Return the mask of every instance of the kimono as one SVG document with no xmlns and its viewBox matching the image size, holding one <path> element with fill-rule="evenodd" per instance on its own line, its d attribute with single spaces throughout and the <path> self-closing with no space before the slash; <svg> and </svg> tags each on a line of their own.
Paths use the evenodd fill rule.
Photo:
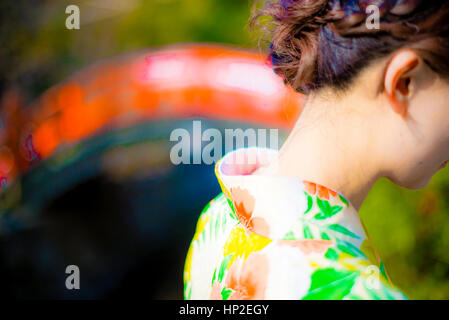
<svg viewBox="0 0 449 320">
<path fill-rule="evenodd" d="M 384 266 L 371 246 L 356 210 L 344 196 L 335 191 L 318 184 L 291 177 L 252 174 L 260 167 L 277 159 L 277 150 L 257 148 L 246 148 L 229 153 L 216 164 L 215 171 L 223 192 L 208 204 L 200 215 L 195 234 L 189 249 L 184 270 L 184 299 L 250 300 L 275 299 L 291 300 L 356 299 L 407 299 L 404 295 L 391 284 Z"/>
</svg>

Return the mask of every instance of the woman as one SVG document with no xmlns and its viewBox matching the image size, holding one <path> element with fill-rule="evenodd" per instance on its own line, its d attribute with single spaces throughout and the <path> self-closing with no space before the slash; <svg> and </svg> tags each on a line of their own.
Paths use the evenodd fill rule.
<svg viewBox="0 0 449 320">
<path fill-rule="evenodd" d="M 447 61 L 449 54 L 449 1 L 382 0 L 282 0 L 269 2 L 253 19 L 253 23 L 260 15 L 271 17 L 269 31 L 272 39 L 271 54 L 275 71 L 296 90 L 307 94 L 308 100 L 298 122 L 280 151 L 253 148 L 239 150 L 229 154 L 217 164 L 216 172 L 223 191 L 202 213 L 187 259 L 185 271 L 185 297 L 191 299 L 403 299 L 404 295 L 391 284 L 383 264 L 371 246 L 357 213 L 368 193 L 378 179 L 384 177 L 401 186 L 412 189 L 423 188 L 449 158 L 449 65 Z M 379 23 L 373 20 L 379 12 Z"/>
</svg>

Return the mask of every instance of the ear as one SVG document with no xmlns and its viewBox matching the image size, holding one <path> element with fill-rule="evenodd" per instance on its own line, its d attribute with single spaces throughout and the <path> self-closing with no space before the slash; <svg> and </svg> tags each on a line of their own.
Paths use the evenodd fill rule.
<svg viewBox="0 0 449 320">
<path fill-rule="evenodd" d="M 405 118 L 407 114 L 408 104 L 410 96 L 410 88 L 413 81 L 413 74 L 423 63 L 419 55 L 415 52 L 408 49 L 398 51 L 392 58 L 389 63 L 385 74 L 384 87 L 387 98 L 394 111 Z"/>
</svg>

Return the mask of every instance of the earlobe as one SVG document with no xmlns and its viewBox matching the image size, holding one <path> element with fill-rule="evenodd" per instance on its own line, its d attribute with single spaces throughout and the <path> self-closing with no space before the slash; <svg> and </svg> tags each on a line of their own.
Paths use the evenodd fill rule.
<svg viewBox="0 0 449 320">
<path fill-rule="evenodd" d="M 395 55 L 390 61 L 385 74 L 384 87 L 387 98 L 393 110 L 404 118 L 407 116 L 408 102 L 410 94 L 410 87 L 412 79 L 411 72 L 418 68 L 420 62 L 420 58 L 414 51 L 408 50 L 402 50 Z"/>
</svg>

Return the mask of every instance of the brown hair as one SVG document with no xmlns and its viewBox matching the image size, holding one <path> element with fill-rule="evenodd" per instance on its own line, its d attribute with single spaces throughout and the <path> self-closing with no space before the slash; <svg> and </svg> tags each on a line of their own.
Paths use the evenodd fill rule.
<svg viewBox="0 0 449 320">
<path fill-rule="evenodd" d="M 433 70 L 444 76 L 449 76 L 449 1 L 445 0 L 292 0 L 277 0 L 264 3 L 264 7 L 255 12 L 250 21 L 252 27 L 259 26 L 267 30 L 271 41 L 270 54 L 274 70 L 297 91 L 305 93 L 328 86 L 338 89 L 345 89 L 362 69 L 375 59 L 385 56 L 401 48 L 410 48 L 416 50 Z M 365 22 L 368 16 L 365 10 L 371 5 L 376 5 L 380 14 L 379 29 L 369 29 Z M 270 17 L 270 23 L 261 24 L 259 17 Z"/>
</svg>

